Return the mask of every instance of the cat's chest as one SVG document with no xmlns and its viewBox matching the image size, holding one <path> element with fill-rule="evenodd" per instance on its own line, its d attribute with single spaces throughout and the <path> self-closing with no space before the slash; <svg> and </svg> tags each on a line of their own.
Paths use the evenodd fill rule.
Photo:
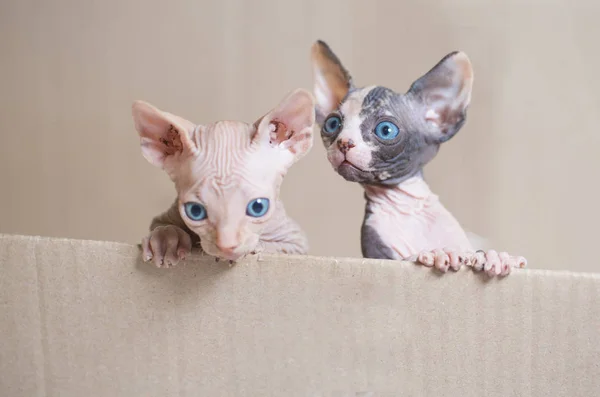
<svg viewBox="0 0 600 397">
<path fill-rule="evenodd" d="M 381 235 L 393 236 L 393 240 L 401 236 L 405 238 L 412 237 L 416 237 L 423 234 L 430 234 L 435 228 L 436 219 L 439 215 L 437 209 L 423 202 L 412 205 L 408 205 L 401 203 L 397 203 L 393 205 L 385 204 L 377 204 L 371 203 L 367 204 L 367 217 L 366 222 L 377 231 Z"/>
<path fill-rule="evenodd" d="M 392 204 L 388 203 L 368 203 L 365 225 L 376 232 L 381 242 L 395 255 L 395 259 L 400 259 L 415 255 L 424 250 L 431 250 L 448 246 L 463 247 L 462 231 L 451 216 L 437 200 L 423 200 L 411 203 L 401 202 Z"/>
</svg>

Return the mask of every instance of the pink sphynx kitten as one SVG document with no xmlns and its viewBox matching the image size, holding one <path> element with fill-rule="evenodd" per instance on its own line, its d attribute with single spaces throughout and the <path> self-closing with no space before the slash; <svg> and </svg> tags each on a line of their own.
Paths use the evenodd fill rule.
<svg viewBox="0 0 600 397">
<path fill-rule="evenodd" d="M 307 238 L 299 226 L 287 216 L 279 196 L 282 180 L 288 169 L 312 148 L 315 117 L 315 103 L 312 94 L 305 90 L 295 90 L 286 96 L 278 106 L 252 124 L 236 121 L 220 121 L 207 125 L 199 125 L 161 110 L 143 101 L 133 102 L 132 111 L 135 127 L 140 137 L 143 156 L 152 164 L 163 169 L 174 183 L 178 197 L 169 209 L 152 220 L 149 234 L 142 241 L 142 253 L 145 261 L 153 260 L 157 267 L 171 267 L 191 252 L 192 245 L 200 245 L 206 254 L 233 262 L 246 255 L 262 252 L 298 254 L 306 254 L 308 250 Z"/>
<path fill-rule="evenodd" d="M 348 181 L 362 184 L 365 193 L 366 207 L 361 232 L 362 256 L 369 258 L 407 260 L 428 266 L 433 266 L 444 272 L 450 268 L 458 271 L 463 264 L 491 275 L 508 275 L 513 267 L 526 267 L 526 258 L 509 255 L 505 252 L 475 250 L 458 222 L 432 192 L 423 178 L 423 167 L 433 159 L 442 144 L 454 136 L 464 124 L 471 97 L 473 71 L 469 58 L 463 52 L 453 52 L 447 55 L 428 72 L 413 83 L 406 94 L 400 94 L 381 86 L 356 87 L 350 75 L 326 43 L 317 40 L 311 51 L 316 103 L 316 121 L 321 127 L 321 138 L 327 150 L 328 159 L 336 172 Z"/>
</svg>

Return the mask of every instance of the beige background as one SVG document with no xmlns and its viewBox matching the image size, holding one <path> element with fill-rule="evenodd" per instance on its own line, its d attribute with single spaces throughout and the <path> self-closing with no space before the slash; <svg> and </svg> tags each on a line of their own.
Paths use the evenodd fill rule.
<svg viewBox="0 0 600 397">
<path fill-rule="evenodd" d="M 402 91 L 452 49 L 466 50 L 474 65 L 476 79 L 468 123 L 425 171 L 431 186 L 466 228 L 490 239 L 496 248 L 528 256 L 531 267 L 557 269 L 600 271 L 594 255 L 600 219 L 598 179 L 599 65 L 598 47 L 600 6 L 593 2 L 541 1 L 498 2 L 484 1 L 251 1 L 144 1 L 140 0 L 70 1 L 1 0 L 0 11 L 0 232 L 121 241 L 137 243 L 146 231 L 152 216 L 167 208 L 175 194 L 168 178 L 142 158 L 130 114 L 131 101 L 140 98 L 200 123 L 226 118 L 253 121 L 277 103 L 288 91 L 298 87 L 312 88 L 308 52 L 316 38 L 327 40 L 349 68 L 358 84 L 382 84 Z M 292 169 L 283 186 L 283 197 L 289 212 L 306 229 L 311 241 L 313 255 L 360 256 L 359 231 L 363 210 L 362 189 L 343 180 L 331 170 L 318 137 L 312 152 Z"/>
</svg>

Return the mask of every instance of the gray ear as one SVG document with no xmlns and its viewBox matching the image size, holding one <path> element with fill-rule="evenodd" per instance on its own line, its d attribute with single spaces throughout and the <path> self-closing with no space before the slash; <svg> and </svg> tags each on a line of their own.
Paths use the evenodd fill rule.
<svg viewBox="0 0 600 397">
<path fill-rule="evenodd" d="M 313 68 L 314 88 L 314 94 L 316 101 L 316 120 L 318 124 L 322 124 L 324 120 L 333 110 L 337 108 L 350 89 L 353 88 L 352 78 L 348 72 L 343 66 L 340 61 L 325 42 L 319 40 L 313 44 L 311 51 L 311 60 Z"/>
<path fill-rule="evenodd" d="M 429 140 L 436 143 L 442 143 L 454 136 L 460 130 L 466 119 L 466 112 L 470 103 L 474 75 L 471 62 L 465 53 L 457 51 L 447 55 L 427 73 L 413 83 L 407 93 L 413 96 L 421 105 L 422 116 L 428 126 L 427 131 Z"/>
</svg>

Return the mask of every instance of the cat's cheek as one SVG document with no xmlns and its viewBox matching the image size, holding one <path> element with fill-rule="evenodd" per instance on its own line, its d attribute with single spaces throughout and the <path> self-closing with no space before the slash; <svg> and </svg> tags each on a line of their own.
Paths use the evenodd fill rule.
<svg viewBox="0 0 600 397">
<path fill-rule="evenodd" d="M 344 155 L 336 148 L 333 147 L 335 146 L 331 146 L 328 150 L 327 152 L 327 156 L 328 160 L 335 170 L 336 169 L 337 169 L 345 159 Z"/>
<path fill-rule="evenodd" d="M 214 243 L 213 243 L 206 238 L 202 239 L 202 236 L 200 236 L 200 244 L 203 251 L 209 255 L 214 256 L 220 256 L 220 252 Z"/>
<path fill-rule="evenodd" d="M 266 217 L 257 219 L 253 219 L 244 229 L 244 241 L 250 241 L 253 239 L 258 239 L 262 232 L 265 227 L 265 225 L 268 221 L 270 217 Z"/>
<path fill-rule="evenodd" d="M 241 242 L 240 246 L 236 250 L 236 252 L 241 255 L 246 255 L 257 248 L 260 239 L 260 235 L 263 228 L 263 226 L 259 224 L 250 223 L 245 226 L 241 234 Z"/>
</svg>

